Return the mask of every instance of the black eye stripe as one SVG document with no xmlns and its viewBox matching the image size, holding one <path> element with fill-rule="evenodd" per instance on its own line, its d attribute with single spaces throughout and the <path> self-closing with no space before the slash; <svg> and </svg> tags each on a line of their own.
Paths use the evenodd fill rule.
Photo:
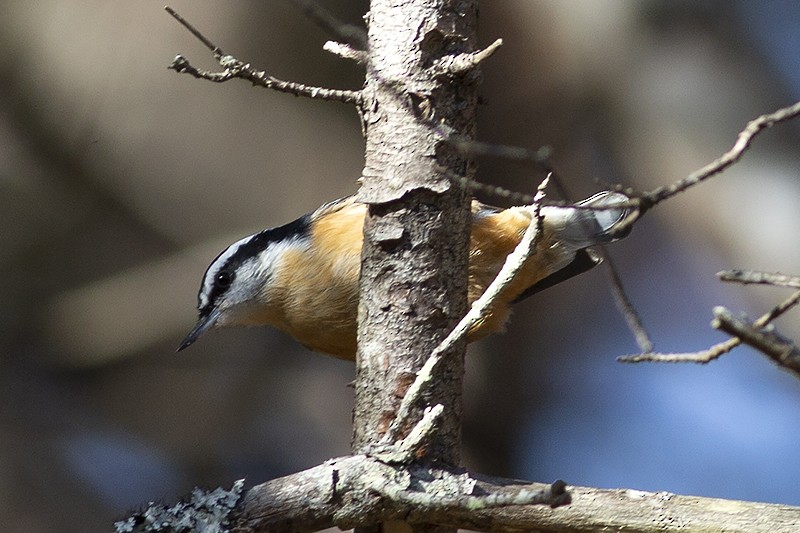
<svg viewBox="0 0 800 533">
<path fill-rule="evenodd" d="M 219 266 L 210 286 L 203 285 L 198 296 L 199 310 L 201 316 L 207 315 L 216 305 L 221 296 L 228 290 L 235 278 L 235 273 L 241 264 L 256 256 L 272 242 L 281 242 L 295 236 L 302 237 L 309 234 L 311 215 L 306 215 L 294 221 L 279 227 L 265 230 L 252 236 L 236 248 L 234 252 Z M 204 279 L 208 279 L 209 270 L 215 268 L 218 259 L 224 255 L 227 250 L 223 250 L 211 264 L 207 270 Z M 203 294 L 204 289 L 209 292 Z"/>
</svg>

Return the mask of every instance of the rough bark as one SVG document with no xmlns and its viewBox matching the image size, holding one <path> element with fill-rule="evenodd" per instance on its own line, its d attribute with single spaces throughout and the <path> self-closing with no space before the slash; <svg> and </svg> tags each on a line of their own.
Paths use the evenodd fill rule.
<svg viewBox="0 0 800 533">
<path fill-rule="evenodd" d="M 424 361 L 466 311 L 466 272 L 469 224 L 469 199 L 465 189 L 452 183 L 450 176 L 470 174 L 472 165 L 447 144 L 445 136 L 449 131 L 472 138 L 475 126 L 476 94 L 476 72 L 454 73 L 443 67 L 444 59 L 475 51 L 477 6 L 474 0 L 392 2 L 387 0 L 373 0 L 368 17 L 369 60 L 363 98 L 363 119 L 366 141 L 365 167 L 359 198 L 370 205 L 364 227 L 353 452 L 367 452 L 379 442 L 394 417 L 400 400 Z M 458 464 L 464 343 L 459 343 L 448 355 L 448 363 L 427 403 L 447 406 L 439 430 L 427 450 L 426 458 L 450 464 Z"/>
<path fill-rule="evenodd" d="M 396 479 L 390 466 L 363 455 L 331 460 L 320 466 L 252 488 L 244 498 L 241 515 L 234 531 L 245 533 L 265 531 L 310 531 L 336 525 L 344 529 L 371 517 L 416 518 L 454 527 L 493 532 L 533 531 L 559 533 L 574 533 L 604 531 L 629 531 L 641 533 L 697 532 L 722 531 L 729 533 L 794 533 L 800 526 L 800 508 L 781 505 L 697 497 L 623 489 L 603 489 L 569 486 L 572 504 L 554 509 L 543 505 L 487 505 L 474 495 L 487 494 L 501 495 L 518 494 L 523 487 L 535 491 L 548 491 L 547 485 L 483 476 L 468 475 L 456 469 L 412 470 L 410 476 Z M 451 489 L 450 498 L 431 506 L 417 501 L 417 496 L 435 492 L 437 485 Z M 378 502 L 379 495 L 390 493 L 397 504 L 391 513 L 381 515 L 385 510 Z"/>
</svg>

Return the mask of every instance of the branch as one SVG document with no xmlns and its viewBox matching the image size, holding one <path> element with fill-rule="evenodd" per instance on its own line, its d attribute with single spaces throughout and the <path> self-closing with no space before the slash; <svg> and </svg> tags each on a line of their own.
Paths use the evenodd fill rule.
<svg viewBox="0 0 800 533">
<path fill-rule="evenodd" d="M 368 54 L 364 51 L 356 49 L 347 44 L 334 41 L 328 41 L 323 45 L 323 49 L 340 57 L 353 60 L 360 64 L 366 64 L 368 60 Z"/>
<path fill-rule="evenodd" d="M 760 116 L 750 121 L 738 135 L 737 140 L 732 148 L 717 159 L 682 179 L 671 184 L 659 187 L 649 192 L 641 193 L 631 189 L 618 186 L 616 190 L 623 192 L 632 199 L 628 202 L 621 204 L 617 207 L 629 207 L 634 208 L 628 218 L 620 224 L 620 230 L 624 231 L 628 224 L 632 224 L 657 204 L 674 196 L 720 173 L 738 161 L 750 146 L 754 138 L 765 130 L 775 125 L 792 119 L 800 115 L 800 101 L 790 106 L 782 108 L 772 113 Z"/>
<path fill-rule="evenodd" d="M 610 253 L 605 248 L 601 247 L 598 250 L 605 264 L 613 297 L 617 308 L 625 320 L 638 346 L 641 351 L 647 353 L 652 351 L 654 347 L 653 343 L 642 321 L 640 316 L 625 290 L 621 278 Z"/>
<path fill-rule="evenodd" d="M 653 350 L 653 344 L 645 327 L 638 313 L 624 288 L 621 277 L 609 251 L 604 246 L 596 249 L 603 261 L 616 307 L 625 320 L 637 344 L 642 352 L 649 352 Z M 551 170 L 552 181 L 559 195 L 566 200 L 570 200 L 574 197 L 567 191 L 565 183 L 555 171 Z"/>
<path fill-rule="evenodd" d="M 232 521 L 236 526 L 233 531 L 270 531 L 291 525 L 291 531 L 312 530 L 334 526 L 347 529 L 372 521 L 379 515 L 381 520 L 413 516 L 415 521 L 451 525 L 445 516 L 453 516 L 455 520 L 464 521 L 475 509 L 490 513 L 511 505 L 546 505 L 554 507 L 570 501 L 562 481 L 551 485 L 518 483 L 497 478 L 474 478 L 462 470 L 430 468 L 398 469 L 364 455 L 334 459 L 312 469 L 265 483 L 250 490 Z"/>
<path fill-rule="evenodd" d="M 688 362 L 702 364 L 706 364 L 729 352 L 742 342 L 737 338 L 732 338 L 714 345 L 707 349 L 695 352 L 680 352 L 674 353 L 646 352 L 637 354 L 620 356 L 616 358 L 618 362 L 629 363 L 651 362 L 670 363 L 683 363 Z"/>
<path fill-rule="evenodd" d="M 749 147 L 756 136 L 766 129 L 800 115 L 800 101 L 792 105 L 778 110 L 769 114 L 762 115 L 750 121 L 739 134 L 736 142 L 733 147 L 719 158 L 684 178 L 670 185 L 660 187 L 646 194 L 645 199 L 653 205 L 673 196 L 721 172 L 738 161 Z"/>
<path fill-rule="evenodd" d="M 166 5 L 165 10 L 207 47 L 211 51 L 214 58 L 224 70 L 220 72 L 215 72 L 196 68 L 183 55 L 177 55 L 168 68 L 177 72 L 191 75 L 197 78 L 219 83 L 225 82 L 235 78 L 248 80 L 255 86 L 261 87 L 304 97 L 361 105 L 362 101 L 361 91 L 341 90 L 305 85 L 300 83 L 282 80 L 269 75 L 264 70 L 257 70 L 251 65 L 225 53 L 191 24 L 170 7 Z"/>
<path fill-rule="evenodd" d="M 560 533 L 599 531 L 634 531 L 642 533 L 694 533 L 723 530 L 729 533 L 794 533 L 800 520 L 800 507 L 697 497 L 632 490 L 572 487 L 567 494 L 563 481 L 550 484 L 529 483 L 494 477 L 474 475 L 457 468 L 398 468 L 366 456 L 359 455 L 332 459 L 319 466 L 250 488 L 239 497 L 240 486 L 232 491 L 217 490 L 211 493 L 234 495 L 213 500 L 192 497 L 184 508 L 224 516 L 227 531 L 242 533 L 285 531 L 313 531 L 335 526 L 344 529 L 393 517 L 415 523 L 424 522 L 465 529 L 500 532 L 533 531 Z M 137 533 L 148 531 L 189 532 L 187 513 L 165 515 L 163 506 L 155 505 L 116 525 L 116 532 Z M 149 520 L 149 516 L 159 516 L 160 523 Z M 570 501 L 571 506 L 558 507 Z"/>
<path fill-rule="evenodd" d="M 415 522 L 458 526 L 456 522 L 467 523 L 472 513 L 479 512 L 491 516 L 512 505 L 558 506 L 570 502 L 564 483 L 560 481 L 550 485 L 521 483 L 500 478 L 474 477 L 462 469 L 452 468 L 397 467 L 364 455 L 355 455 L 331 460 L 317 467 L 254 487 L 246 495 L 231 522 L 234 532 L 276 531 L 310 531 L 335 526 L 343 530 L 373 522 L 401 519 Z"/>
<path fill-rule="evenodd" d="M 764 115 L 750 121 L 738 135 L 737 140 L 732 148 L 717 159 L 682 179 L 671 184 L 659 187 L 651 191 L 642 193 L 620 186 L 616 189 L 632 198 L 629 203 L 620 205 L 620 207 L 630 207 L 634 208 L 628 218 L 619 225 L 622 230 L 640 218 L 650 209 L 659 203 L 672 197 L 692 187 L 721 172 L 738 161 L 750 146 L 754 138 L 763 131 L 774 125 L 794 118 L 800 114 L 800 101 L 792 105 Z"/>
<path fill-rule="evenodd" d="M 763 284 L 783 287 L 800 288 L 800 276 L 795 276 L 778 273 L 771 273 L 759 271 L 745 270 L 729 270 L 727 271 L 722 271 L 717 274 L 721 281 L 736 282 L 744 284 Z"/>
<path fill-rule="evenodd" d="M 351 49 L 358 51 L 367 51 L 367 34 L 365 30 L 358 26 L 344 23 L 338 19 L 318 2 L 313 0 L 291 0 L 307 17 L 313 21 L 324 30 L 334 35 Z"/>
<path fill-rule="evenodd" d="M 465 53 L 445 56 L 434 64 L 433 68 L 441 74 L 452 76 L 462 75 L 474 71 L 479 64 L 493 55 L 496 51 L 503 43 L 503 39 L 497 39 L 485 49 L 470 53 Z"/>
<path fill-rule="evenodd" d="M 737 336 L 717 344 L 706 350 L 687 353 L 644 353 L 618 357 L 618 361 L 627 363 L 652 362 L 681 363 L 686 362 L 706 364 L 729 352 L 745 340 Z M 753 322 L 748 328 L 759 330 L 792 308 L 800 302 L 800 291 L 796 291 L 786 300 L 782 302 Z M 716 320 L 711 322 L 713 327 L 718 328 Z M 786 357 L 792 355 L 787 353 Z M 793 370 L 790 366 L 786 368 Z"/>
<path fill-rule="evenodd" d="M 800 349 L 791 341 L 784 338 L 772 329 L 763 329 L 733 317 L 732 313 L 723 307 L 716 307 L 714 311 L 715 318 L 712 322 L 712 327 L 719 329 L 737 338 L 742 342 L 749 345 L 767 356 L 781 367 L 793 373 L 795 377 L 800 378 Z M 800 292 L 795 294 L 800 298 Z"/>
</svg>

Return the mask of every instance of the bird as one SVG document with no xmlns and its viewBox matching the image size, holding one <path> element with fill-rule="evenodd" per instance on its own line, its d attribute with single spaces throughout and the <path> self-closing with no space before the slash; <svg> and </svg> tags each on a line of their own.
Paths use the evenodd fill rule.
<svg viewBox="0 0 800 533">
<path fill-rule="evenodd" d="M 267 229 L 236 241 L 221 252 L 206 269 L 198 295 L 198 321 L 179 346 L 178 351 L 184 350 L 210 329 L 229 326 L 272 326 L 287 333 L 309 349 L 343 359 L 355 360 L 360 261 L 366 205 L 350 196 L 324 204 L 314 211 L 282 226 Z M 468 341 L 474 341 L 503 330 L 513 304 L 551 286 L 591 269 L 600 262 L 599 254 L 587 248 L 616 241 L 629 233 L 631 225 L 624 222 L 631 209 L 623 205 L 629 198 L 620 192 L 602 191 L 572 206 L 547 205 L 540 208 L 543 233 L 536 247 L 514 279 L 491 305 L 485 315 L 468 333 Z M 508 254 L 516 247 L 536 213 L 534 205 L 500 208 L 473 200 L 471 206 L 471 230 L 468 275 L 468 302 L 474 302 L 498 274 Z"/>
</svg>

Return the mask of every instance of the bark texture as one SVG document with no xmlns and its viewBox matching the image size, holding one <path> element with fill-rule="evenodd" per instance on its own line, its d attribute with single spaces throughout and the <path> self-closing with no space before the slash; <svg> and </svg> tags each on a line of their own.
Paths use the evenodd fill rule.
<svg viewBox="0 0 800 533">
<path fill-rule="evenodd" d="M 434 469 L 410 468 L 406 475 L 396 476 L 392 467 L 365 456 L 350 456 L 332 460 L 308 470 L 254 487 L 245 495 L 234 531 L 241 533 L 288 531 L 310 531 L 335 525 L 343 529 L 362 522 L 365 518 L 390 517 L 434 521 L 440 524 L 471 530 L 501 532 L 530 531 L 557 533 L 584 533 L 602 531 L 628 531 L 640 533 L 699 533 L 724 531 L 728 533 L 795 533 L 800 527 L 800 508 L 782 505 L 677 495 L 665 492 L 651 492 L 623 489 L 603 489 L 569 486 L 572 505 L 554 508 L 544 505 L 494 505 L 478 496 L 491 494 L 498 498 L 527 489 L 533 492 L 548 490 L 549 485 L 467 474 L 454 469 Z M 394 503 L 390 512 L 379 502 L 379 496 L 390 495 Z M 449 493 L 449 497 L 436 496 L 425 503 L 425 495 L 436 495 L 437 491 Z"/>
<path fill-rule="evenodd" d="M 368 17 L 369 59 L 363 97 L 363 119 L 366 141 L 365 165 L 359 199 L 370 204 L 365 224 L 362 263 L 353 453 L 366 453 L 377 444 L 393 420 L 400 401 L 426 358 L 466 312 L 466 274 L 469 228 L 469 197 L 465 190 L 451 181 L 451 175 L 470 175 L 472 164 L 449 146 L 445 137 L 453 132 L 470 138 L 474 135 L 477 98 L 475 69 L 455 73 L 446 67 L 453 59 L 475 51 L 477 2 L 473 0 L 414 0 L 403 2 L 373 0 Z M 440 429 L 426 451 L 426 458 L 450 464 L 458 464 L 464 342 L 454 347 L 431 395 L 421 403 L 446 405 Z"/>
</svg>

